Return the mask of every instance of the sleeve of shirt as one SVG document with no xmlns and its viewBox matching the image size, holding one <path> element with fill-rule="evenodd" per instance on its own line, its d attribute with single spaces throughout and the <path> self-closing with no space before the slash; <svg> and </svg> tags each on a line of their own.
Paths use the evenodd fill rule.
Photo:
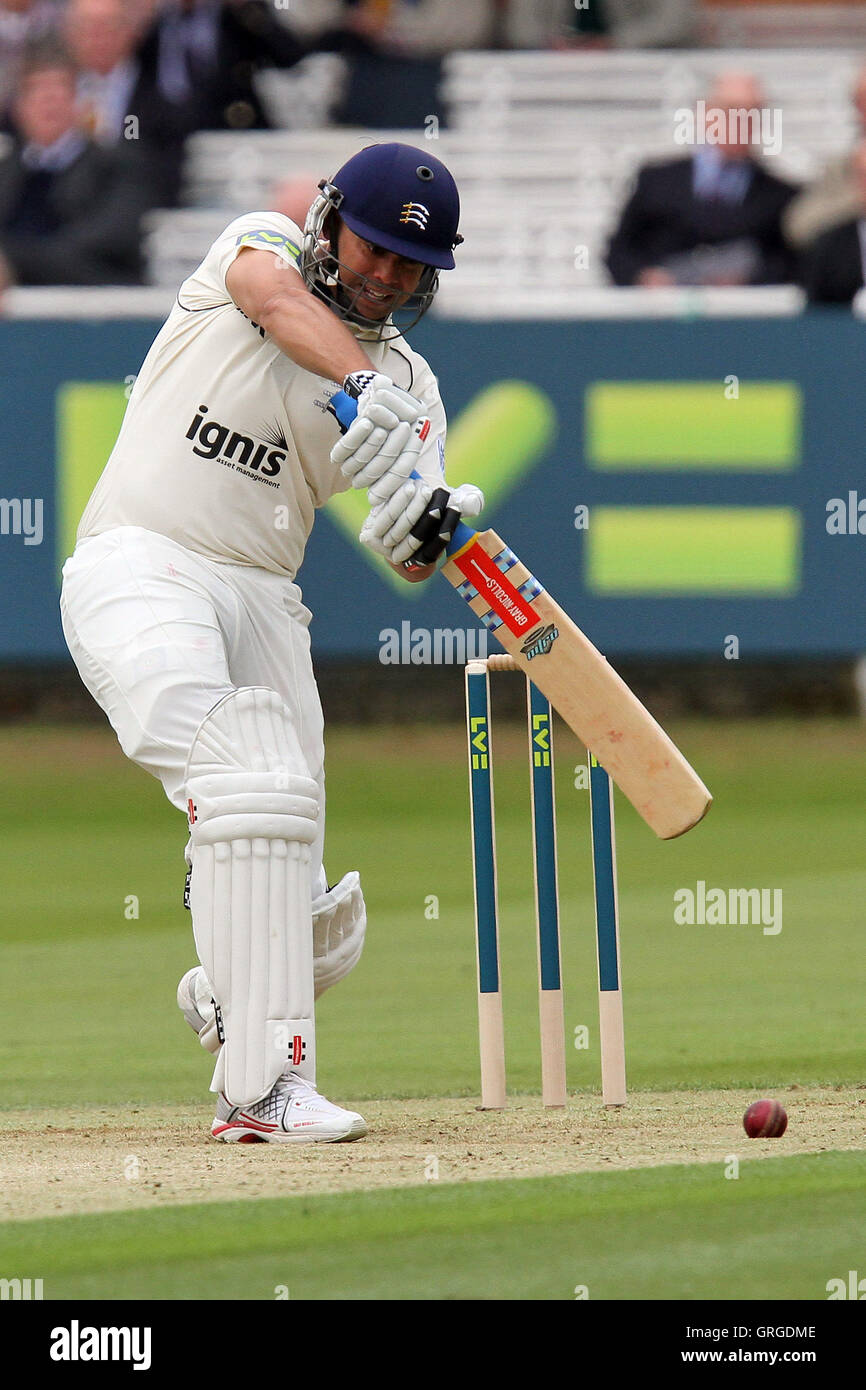
<svg viewBox="0 0 866 1390">
<path fill-rule="evenodd" d="M 232 301 L 226 286 L 226 272 L 244 247 L 271 251 L 287 264 L 298 270 L 303 234 L 296 224 L 280 213 L 264 211 L 245 214 L 232 222 L 215 241 L 198 267 L 181 285 L 177 298 L 183 307 L 192 310 L 218 307 Z"/>
</svg>

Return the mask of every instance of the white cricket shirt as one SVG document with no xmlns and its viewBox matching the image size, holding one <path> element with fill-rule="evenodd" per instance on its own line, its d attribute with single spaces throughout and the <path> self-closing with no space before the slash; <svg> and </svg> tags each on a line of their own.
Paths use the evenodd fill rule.
<svg viewBox="0 0 866 1390">
<path fill-rule="evenodd" d="M 318 506 L 349 486 L 328 455 L 340 432 L 326 407 L 338 384 L 297 367 L 233 302 L 224 284 L 227 270 L 243 246 L 269 249 L 297 269 L 302 234 L 294 222 L 275 212 L 255 212 L 235 219 L 215 242 L 196 271 L 181 285 L 176 303 L 150 349 L 135 382 L 116 444 L 85 510 L 78 531 L 79 540 L 121 526 L 136 526 L 160 533 L 213 560 L 258 567 L 295 578 Z M 350 324 L 376 367 L 424 402 L 432 427 L 417 470 L 434 482 L 441 481 L 446 421 L 436 379 L 425 360 L 400 338 L 385 342 Z"/>
</svg>

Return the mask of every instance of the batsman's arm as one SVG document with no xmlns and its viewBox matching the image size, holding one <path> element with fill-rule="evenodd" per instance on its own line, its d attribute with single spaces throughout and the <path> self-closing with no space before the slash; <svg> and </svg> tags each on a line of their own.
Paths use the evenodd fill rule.
<svg viewBox="0 0 866 1390">
<path fill-rule="evenodd" d="M 339 383 L 351 372 L 375 370 L 367 354 L 343 322 L 309 291 L 297 269 L 268 250 L 244 246 L 226 272 L 226 286 L 235 304 L 252 322 L 260 326 L 287 356 L 305 370 Z"/>
</svg>

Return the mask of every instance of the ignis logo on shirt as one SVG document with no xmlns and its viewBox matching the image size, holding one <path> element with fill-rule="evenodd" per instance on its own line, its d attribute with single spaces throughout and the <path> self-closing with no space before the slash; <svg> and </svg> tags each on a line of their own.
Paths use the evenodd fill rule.
<svg viewBox="0 0 866 1390">
<path fill-rule="evenodd" d="M 186 438 L 194 441 L 193 452 L 200 457 L 211 460 L 219 459 L 241 471 L 252 470 L 267 478 L 278 474 L 287 457 L 287 442 L 281 430 L 275 427 L 263 433 L 264 442 L 231 429 L 215 420 L 206 420 L 208 407 L 201 404 L 186 433 Z"/>
</svg>

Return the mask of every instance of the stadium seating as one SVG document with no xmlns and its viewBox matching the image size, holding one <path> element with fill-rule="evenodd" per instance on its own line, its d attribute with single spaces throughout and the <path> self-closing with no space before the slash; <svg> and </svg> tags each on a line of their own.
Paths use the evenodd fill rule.
<svg viewBox="0 0 866 1390">
<path fill-rule="evenodd" d="M 460 184 L 463 206 L 459 285 L 444 277 L 438 308 L 449 314 L 567 314 L 586 311 L 586 290 L 608 284 L 601 255 L 636 168 L 648 159 L 669 157 L 678 149 L 673 141 L 674 111 L 694 104 L 720 70 L 734 68 L 756 71 L 763 79 L 769 104 L 782 110 L 783 145 L 779 156 L 767 156 L 768 167 L 798 182 L 814 176 L 826 159 L 848 147 L 855 131 L 848 97 L 859 56 L 849 51 L 813 52 L 794 50 L 715 50 L 656 53 L 460 53 L 448 59 L 442 97 L 449 124 L 428 141 L 429 130 L 377 131 L 309 125 L 326 109 L 303 96 L 320 81 L 322 90 L 339 82 L 339 60 L 323 54 L 289 73 L 268 75 L 271 108 L 294 128 L 250 133 L 200 133 L 188 143 L 185 209 L 152 215 L 147 240 L 151 282 L 175 286 L 230 217 L 242 211 L 267 207 L 273 187 L 283 179 L 330 174 L 355 150 L 375 140 L 398 139 L 428 147 L 449 164 Z M 776 302 L 794 303 L 790 295 L 775 295 Z"/>
</svg>

